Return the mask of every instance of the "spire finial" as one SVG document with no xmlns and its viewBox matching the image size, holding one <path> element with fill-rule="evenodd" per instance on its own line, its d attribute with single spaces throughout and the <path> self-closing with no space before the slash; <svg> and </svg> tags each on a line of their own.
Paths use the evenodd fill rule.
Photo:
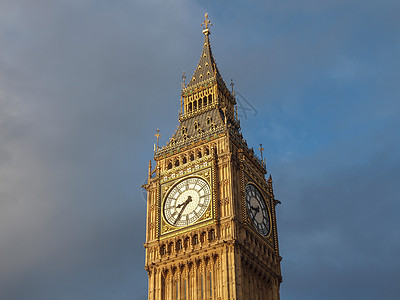
<svg viewBox="0 0 400 300">
<path fill-rule="evenodd" d="M 207 36 L 208 35 L 211 33 L 209 27 L 213 26 L 211 25 L 213 24 L 209 21 L 208 17 L 208 13 L 205 13 L 205 19 L 201 25 L 203 28 L 203 34 Z"/>
<path fill-rule="evenodd" d="M 231 79 L 231 83 L 230 83 L 232 94 L 234 93 L 234 87 L 235 83 L 234 83 L 233 79 Z"/>
</svg>

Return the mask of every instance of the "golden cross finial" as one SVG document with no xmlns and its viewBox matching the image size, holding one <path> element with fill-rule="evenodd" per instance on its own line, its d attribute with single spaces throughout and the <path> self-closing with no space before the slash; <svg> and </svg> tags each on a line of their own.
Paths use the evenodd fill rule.
<svg viewBox="0 0 400 300">
<path fill-rule="evenodd" d="M 233 79 L 231 79 L 231 81 L 230 85 L 232 89 L 232 94 L 234 91 L 234 85 L 235 85 L 233 81 Z"/>
<path fill-rule="evenodd" d="M 208 13 L 205 13 L 205 19 L 201 25 L 202 27 L 203 25 L 203 33 L 207 32 L 208 34 L 209 30 L 209 26 L 213 26 L 212 25 L 208 18 Z"/>
<path fill-rule="evenodd" d="M 160 135 L 158 127 L 156 131 L 157 133 L 155 135 L 157 139 L 156 149 L 157 148 L 158 150 L 159 146 L 159 137 L 161 137 L 161 133 Z"/>
<path fill-rule="evenodd" d="M 264 161 L 263 158 L 263 151 L 265 150 L 262 146 L 262 144 L 260 144 L 260 148 L 257 149 L 260 150 L 261 154 L 261 160 Z"/>
</svg>

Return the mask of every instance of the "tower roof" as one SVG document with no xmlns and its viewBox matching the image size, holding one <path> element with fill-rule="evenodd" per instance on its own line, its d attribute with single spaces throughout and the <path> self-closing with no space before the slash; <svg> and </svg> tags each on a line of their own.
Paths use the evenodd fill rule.
<svg viewBox="0 0 400 300">
<path fill-rule="evenodd" d="M 212 81 L 216 79 L 222 79 L 214 59 L 212 52 L 209 36 L 211 33 L 209 26 L 213 26 L 208 19 L 208 15 L 206 12 L 205 16 L 205 20 L 202 25 L 203 25 L 203 34 L 205 35 L 203 48 L 200 59 L 195 71 L 186 88 L 190 88 L 194 87 L 203 83 Z"/>
</svg>

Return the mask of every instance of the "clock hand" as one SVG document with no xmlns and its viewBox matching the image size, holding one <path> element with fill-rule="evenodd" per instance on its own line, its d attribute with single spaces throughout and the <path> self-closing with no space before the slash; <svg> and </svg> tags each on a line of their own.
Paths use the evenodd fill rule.
<svg viewBox="0 0 400 300">
<path fill-rule="evenodd" d="M 188 199 L 184 202 L 180 204 L 180 205 L 176 207 L 179 208 L 177 207 L 182 207 L 182 208 L 179 213 L 176 219 L 175 218 L 174 226 L 180 218 L 182 214 L 186 207 L 192 200 L 191 196 L 188 196 Z"/>
<path fill-rule="evenodd" d="M 188 199 L 183 202 L 175 207 L 178 208 L 179 208 L 183 206 L 184 205 L 188 205 L 186 204 L 192 201 L 192 200 L 191 196 L 188 196 Z"/>
<path fill-rule="evenodd" d="M 188 204 L 189 203 L 185 201 L 183 206 L 178 215 L 174 223 L 174 226 L 180 218 L 183 212 Z"/>
<path fill-rule="evenodd" d="M 249 207 L 256 212 L 255 215 L 259 212 L 259 207 L 255 207 L 251 206 Z"/>
</svg>

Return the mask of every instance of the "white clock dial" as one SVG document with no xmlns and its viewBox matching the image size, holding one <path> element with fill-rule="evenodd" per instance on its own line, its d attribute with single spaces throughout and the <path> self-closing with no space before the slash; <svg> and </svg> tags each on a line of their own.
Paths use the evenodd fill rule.
<svg viewBox="0 0 400 300">
<path fill-rule="evenodd" d="M 259 233 L 265 236 L 268 235 L 270 228 L 270 223 L 268 210 L 266 206 L 265 202 L 260 192 L 256 186 L 252 184 L 247 184 L 245 189 L 246 203 L 248 215 L 252 223 Z"/>
<path fill-rule="evenodd" d="M 198 177 L 192 177 L 183 180 L 174 186 L 168 194 L 163 206 L 164 216 L 168 223 L 174 226 L 180 227 L 187 226 L 195 222 L 203 216 L 209 205 L 211 200 L 210 191 L 210 187 L 206 181 Z"/>
</svg>

